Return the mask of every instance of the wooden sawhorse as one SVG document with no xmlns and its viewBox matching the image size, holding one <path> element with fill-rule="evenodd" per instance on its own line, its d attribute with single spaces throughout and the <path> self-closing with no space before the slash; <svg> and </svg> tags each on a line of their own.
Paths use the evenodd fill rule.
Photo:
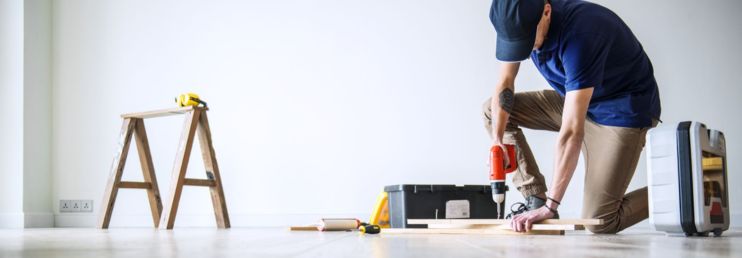
<svg viewBox="0 0 742 258">
<path fill-rule="evenodd" d="M 119 188 L 147 189 L 153 221 L 156 228 L 163 224 L 166 229 L 173 229 L 183 185 L 209 187 L 218 228 L 230 228 L 230 222 L 219 171 L 212 142 L 210 128 L 206 114 L 207 108 L 190 106 L 169 109 L 127 114 L 121 116 L 124 120 L 120 135 L 119 142 L 120 147 L 114 159 L 109 180 L 104 195 L 99 216 L 98 227 L 103 229 L 108 228 Z M 166 205 L 164 217 L 162 214 L 163 209 L 143 119 L 174 115 L 187 114 L 184 124 L 172 174 L 171 189 Z M 135 137 L 138 152 L 144 178 L 144 182 L 133 182 L 121 181 L 122 176 L 132 136 Z M 206 171 L 207 179 L 193 179 L 185 177 L 193 143 L 197 131 L 199 142 Z"/>
</svg>

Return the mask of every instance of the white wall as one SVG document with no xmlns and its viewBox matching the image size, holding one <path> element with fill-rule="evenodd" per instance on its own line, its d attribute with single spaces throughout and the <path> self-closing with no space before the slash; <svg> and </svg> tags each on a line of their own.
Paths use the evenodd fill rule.
<svg viewBox="0 0 742 258">
<path fill-rule="evenodd" d="M 53 227 L 51 170 L 51 96 L 51 0 L 25 0 L 24 5 L 24 50 L 23 77 L 24 81 L 23 94 L 23 166 L 24 170 L 23 181 L 23 186 L 25 227 Z"/>
<path fill-rule="evenodd" d="M 23 227 L 23 139 L 23 46 L 24 42 L 23 13 L 23 2 L 14 0 L 0 0 L 0 117 L 3 121 L 0 121 L 0 228 L 9 227 Z"/>
<path fill-rule="evenodd" d="M 51 208 L 51 119 L 51 0 L 1 0 L 0 5 L 0 87 L 0 153 L 0 228 L 45 227 L 53 227 L 53 215 Z"/>
<path fill-rule="evenodd" d="M 93 199 L 99 204 L 109 171 L 121 121 L 117 114 L 173 106 L 172 98 L 180 92 L 195 91 L 210 103 L 210 119 L 233 226 L 308 223 L 324 215 L 366 216 L 383 185 L 407 183 L 458 184 L 487 184 L 485 161 L 489 142 L 482 125 L 480 108 L 497 78 L 497 64 L 494 58 L 494 31 L 488 19 L 489 1 L 412 0 L 408 1 L 281 0 L 275 1 L 88 1 L 55 1 L 53 9 L 52 81 L 53 85 L 52 158 L 55 212 L 58 199 Z M 732 171 L 741 165 L 741 122 L 725 114 L 740 109 L 739 59 L 742 52 L 733 45 L 742 40 L 738 29 L 742 22 L 735 18 L 742 2 L 730 0 L 711 5 L 696 1 L 600 1 L 624 17 L 644 44 L 655 66 L 663 103 L 663 121 L 699 120 L 728 133 L 730 184 L 740 183 L 742 178 Z M 181 124 L 181 117 L 146 121 L 160 187 L 166 193 Z M 111 225 L 151 225 L 144 192 L 122 189 Z M 185 188 L 177 225 L 214 225 L 206 190 Z M 555 133 L 527 132 L 546 178 L 550 178 Z M 583 174 L 581 165 L 562 206 L 563 217 L 579 217 Z M 548 87 L 530 64 L 522 68 L 516 90 L 534 90 Z M 92 226 L 96 219 L 93 215 L 57 214 L 57 226 Z M 125 178 L 140 178 L 136 155 L 131 155 Z M 630 188 L 646 185 L 643 162 Z M 202 164 L 194 160 L 189 173 L 202 176 Z M 732 199 L 732 212 L 739 214 L 742 200 Z M 739 196 L 739 190 L 734 188 L 730 196 Z"/>
</svg>

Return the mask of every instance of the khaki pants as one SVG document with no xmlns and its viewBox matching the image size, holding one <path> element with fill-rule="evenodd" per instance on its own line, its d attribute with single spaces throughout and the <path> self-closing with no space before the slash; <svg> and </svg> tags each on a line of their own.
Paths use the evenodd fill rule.
<svg viewBox="0 0 742 258">
<path fill-rule="evenodd" d="M 585 133 L 582 150 L 585 162 L 585 173 L 582 217 L 587 218 L 604 219 L 604 225 L 586 227 L 593 233 L 615 233 L 648 218 L 648 199 L 646 187 L 624 194 L 632 178 L 645 142 L 646 131 L 650 128 L 629 128 L 600 125 L 588 119 L 585 124 Z M 560 131 L 564 99 L 556 92 L 552 90 L 516 93 L 513 111 L 509 119 L 503 142 L 516 145 L 517 159 L 519 169 L 514 173 L 513 182 L 524 196 L 545 193 L 547 189 L 544 178 L 539 169 L 524 135 L 520 127 L 538 130 Z M 490 99 L 484 103 L 484 118 L 486 129 L 492 135 Z"/>
</svg>

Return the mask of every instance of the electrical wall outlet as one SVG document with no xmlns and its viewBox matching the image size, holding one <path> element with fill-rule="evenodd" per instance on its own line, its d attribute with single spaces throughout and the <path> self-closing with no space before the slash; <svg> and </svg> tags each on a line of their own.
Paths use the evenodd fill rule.
<svg viewBox="0 0 742 258">
<path fill-rule="evenodd" d="M 93 201 L 91 200 L 81 200 L 80 203 L 80 211 L 83 212 L 92 212 L 93 210 Z"/>
<path fill-rule="evenodd" d="M 71 201 L 69 200 L 60 200 L 59 207 L 60 212 L 72 212 L 71 205 Z"/>
<path fill-rule="evenodd" d="M 71 207 L 71 211 L 74 212 L 80 212 L 80 206 L 81 208 L 80 201 L 76 200 L 72 200 L 71 202 L 70 200 Z"/>
<path fill-rule="evenodd" d="M 60 212 L 92 212 L 93 210 L 93 201 L 91 200 L 60 200 L 59 208 Z"/>
</svg>

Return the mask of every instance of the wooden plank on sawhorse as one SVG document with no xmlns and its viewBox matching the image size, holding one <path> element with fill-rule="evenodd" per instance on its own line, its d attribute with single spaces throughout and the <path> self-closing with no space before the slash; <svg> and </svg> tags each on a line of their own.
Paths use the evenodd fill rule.
<svg viewBox="0 0 742 258">
<path fill-rule="evenodd" d="M 119 140 L 119 148 L 114 158 L 107 186 L 106 186 L 102 203 L 99 218 L 98 227 L 104 229 L 109 227 L 110 221 L 119 188 L 141 189 L 145 189 L 147 193 L 154 225 L 158 228 L 162 209 L 162 204 L 155 173 L 143 119 L 139 118 L 125 118 L 121 130 Z M 121 181 L 122 176 L 128 154 L 132 136 L 135 138 L 138 153 L 144 180 L 144 182 L 129 182 Z"/>
<path fill-rule="evenodd" d="M 161 117 L 168 116 L 184 114 L 188 113 L 196 109 L 204 111 L 208 110 L 207 108 L 189 106 L 185 107 L 180 107 L 165 109 L 150 111 L 122 114 L 121 117 L 125 119 L 128 118 L 137 118 L 141 119 Z"/>
</svg>

